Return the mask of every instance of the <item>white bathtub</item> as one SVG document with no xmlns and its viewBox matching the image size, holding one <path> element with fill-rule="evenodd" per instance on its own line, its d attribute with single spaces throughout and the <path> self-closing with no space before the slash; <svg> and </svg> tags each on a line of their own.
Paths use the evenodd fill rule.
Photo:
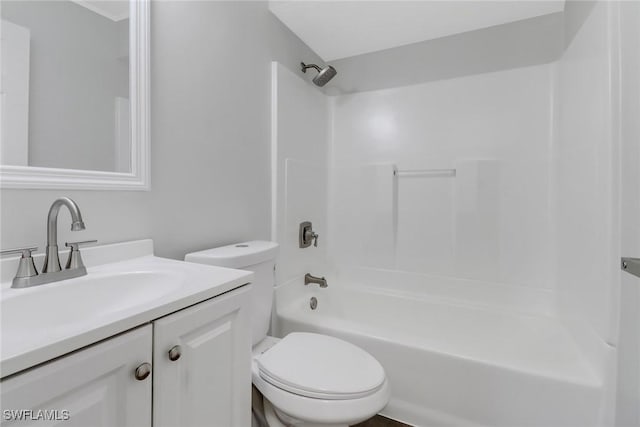
<svg viewBox="0 0 640 427">
<path fill-rule="evenodd" d="M 564 325 L 552 316 L 552 294 L 529 290 L 515 291 L 510 287 L 444 279 L 437 281 L 420 276 L 368 270 L 328 276 L 329 287 L 304 286 L 301 277 L 276 288 L 275 334 L 282 336 L 293 331 L 319 332 L 342 338 L 364 348 L 382 363 L 390 380 L 392 395 L 390 403 L 382 412 L 386 416 L 418 426 L 449 426 L 474 425 L 519 427 L 532 426 L 552 427 L 601 425 L 606 417 L 603 374 L 582 351 Z M 312 311 L 308 302 L 313 295 L 318 301 L 317 309 Z"/>
</svg>

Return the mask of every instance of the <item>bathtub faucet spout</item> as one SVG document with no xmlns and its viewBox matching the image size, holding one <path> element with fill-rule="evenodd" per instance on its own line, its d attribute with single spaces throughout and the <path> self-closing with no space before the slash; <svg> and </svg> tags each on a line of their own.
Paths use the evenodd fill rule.
<svg viewBox="0 0 640 427">
<path fill-rule="evenodd" d="M 323 277 L 319 278 L 319 277 L 312 276 L 311 274 L 307 273 L 304 278 L 304 284 L 307 285 L 311 283 L 313 283 L 318 284 L 320 288 L 324 288 L 328 287 L 326 279 Z"/>
</svg>

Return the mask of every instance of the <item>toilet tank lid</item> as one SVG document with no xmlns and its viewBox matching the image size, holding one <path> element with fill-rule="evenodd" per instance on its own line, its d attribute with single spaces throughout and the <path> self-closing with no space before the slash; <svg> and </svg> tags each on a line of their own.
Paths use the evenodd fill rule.
<svg viewBox="0 0 640 427">
<path fill-rule="evenodd" d="M 212 265 L 231 268 L 243 268 L 271 260 L 275 260 L 279 246 L 276 242 L 254 240 L 246 242 L 238 243 L 191 253 L 185 255 L 185 261 Z"/>
</svg>

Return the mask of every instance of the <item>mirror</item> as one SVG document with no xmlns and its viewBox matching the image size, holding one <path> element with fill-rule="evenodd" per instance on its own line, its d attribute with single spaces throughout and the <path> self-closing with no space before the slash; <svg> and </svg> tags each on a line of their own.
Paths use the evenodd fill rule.
<svg viewBox="0 0 640 427">
<path fill-rule="evenodd" d="M 149 189 L 148 159 L 148 30 L 149 0 L 83 0 L 35 1 L 10 0 L 1 2 L 2 53 L 0 171 L 1 187 L 13 188 Z"/>
</svg>

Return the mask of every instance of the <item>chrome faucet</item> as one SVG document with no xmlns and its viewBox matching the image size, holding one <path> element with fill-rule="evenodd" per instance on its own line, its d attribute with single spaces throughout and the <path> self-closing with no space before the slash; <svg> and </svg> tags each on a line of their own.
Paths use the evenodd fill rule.
<svg viewBox="0 0 640 427">
<path fill-rule="evenodd" d="M 79 249 L 80 245 L 98 242 L 94 240 L 65 243 L 70 249 L 69 257 L 65 269 L 61 269 L 59 257 L 57 238 L 57 221 L 60 208 L 65 205 L 69 210 L 72 218 L 71 231 L 85 230 L 85 226 L 78 206 L 71 198 L 63 197 L 54 201 L 48 213 L 47 230 L 47 243 L 44 263 L 42 269 L 42 273 L 39 275 L 30 252 L 37 250 L 35 246 L 0 251 L 1 254 L 9 254 L 18 253 L 22 255 L 19 261 L 18 270 L 12 284 L 12 288 L 24 288 L 82 276 L 87 274 Z"/>
<path fill-rule="evenodd" d="M 323 277 L 319 278 L 319 277 L 312 276 L 311 274 L 307 273 L 304 277 L 304 284 L 307 285 L 311 283 L 316 284 L 318 284 L 320 288 L 324 288 L 328 287 L 327 280 Z"/>
<path fill-rule="evenodd" d="M 61 272 L 61 266 L 59 260 L 59 255 L 57 243 L 57 223 L 59 210 L 62 206 L 66 206 L 70 212 L 72 218 L 71 231 L 80 231 L 86 229 L 78 206 L 71 198 L 63 197 L 54 201 L 49 210 L 47 224 L 47 243 L 45 251 L 45 259 L 41 273 Z"/>
</svg>

